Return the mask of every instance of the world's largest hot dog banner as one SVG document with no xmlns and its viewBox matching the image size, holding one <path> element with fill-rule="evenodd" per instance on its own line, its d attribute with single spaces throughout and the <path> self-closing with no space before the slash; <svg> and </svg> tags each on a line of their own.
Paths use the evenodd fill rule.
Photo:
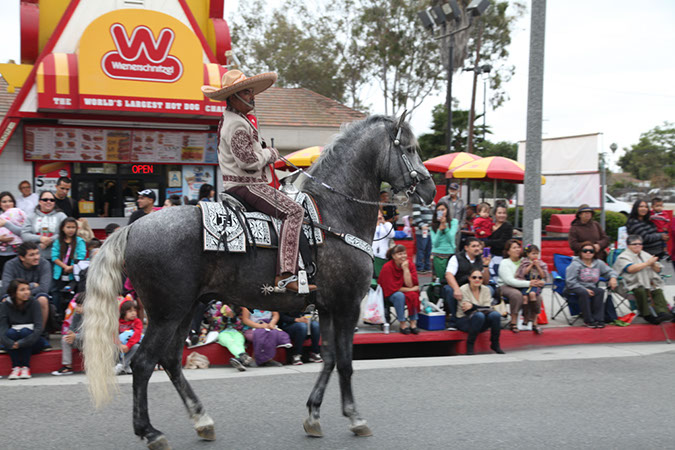
<svg viewBox="0 0 675 450">
<path fill-rule="evenodd" d="M 217 164 L 217 134 L 204 132 L 112 129 L 38 126 L 25 126 L 24 131 L 24 160 L 40 160 L 82 162 L 115 162 L 122 163 L 137 162 L 162 163 Z"/>
</svg>

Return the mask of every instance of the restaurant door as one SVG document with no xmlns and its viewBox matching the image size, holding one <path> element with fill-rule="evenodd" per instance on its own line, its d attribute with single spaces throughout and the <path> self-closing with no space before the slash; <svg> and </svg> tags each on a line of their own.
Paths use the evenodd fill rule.
<svg viewBox="0 0 675 450">
<path fill-rule="evenodd" d="M 76 164 L 73 171 L 73 181 L 72 194 L 78 205 L 81 217 L 128 217 L 136 208 L 136 202 L 139 192 L 145 189 L 151 189 L 155 192 L 156 198 L 155 206 L 161 206 L 164 201 L 164 194 L 166 185 L 165 166 L 161 165 L 153 165 L 152 173 L 139 173 L 137 165 L 109 164 Z"/>
</svg>

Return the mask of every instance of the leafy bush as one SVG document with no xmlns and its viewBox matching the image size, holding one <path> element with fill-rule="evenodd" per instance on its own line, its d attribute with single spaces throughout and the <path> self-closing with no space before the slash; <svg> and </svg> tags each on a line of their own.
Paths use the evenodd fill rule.
<svg viewBox="0 0 675 450">
<path fill-rule="evenodd" d="M 606 211 L 606 225 L 605 230 L 611 241 L 617 240 L 618 229 L 626 224 L 627 219 L 625 215 L 609 211 Z M 565 208 L 563 209 L 542 209 L 541 215 L 542 217 L 542 232 L 544 232 L 546 227 L 550 222 L 552 214 L 576 214 L 576 208 Z M 515 216 L 515 208 L 508 208 L 508 221 L 514 224 Z M 601 211 L 594 211 L 593 220 L 600 222 Z M 519 221 L 522 226 L 523 211 L 523 207 L 519 207 Z"/>
</svg>

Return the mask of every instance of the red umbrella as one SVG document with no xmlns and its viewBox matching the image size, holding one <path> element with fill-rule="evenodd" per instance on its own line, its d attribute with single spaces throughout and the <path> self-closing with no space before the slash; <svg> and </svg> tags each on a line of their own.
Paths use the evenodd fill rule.
<svg viewBox="0 0 675 450">
<path fill-rule="evenodd" d="M 474 154 L 463 152 L 452 152 L 454 153 L 445 154 L 431 158 L 424 162 L 425 167 L 432 172 L 445 173 L 452 170 L 457 167 L 466 163 L 482 158 Z"/>
</svg>

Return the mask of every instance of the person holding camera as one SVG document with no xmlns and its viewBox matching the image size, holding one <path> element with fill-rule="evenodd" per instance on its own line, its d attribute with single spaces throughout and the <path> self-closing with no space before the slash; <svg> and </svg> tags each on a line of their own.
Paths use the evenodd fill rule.
<svg viewBox="0 0 675 450">
<path fill-rule="evenodd" d="M 484 277 L 482 269 L 473 269 L 470 273 L 468 283 L 461 286 L 460 289 L 462 296 L 459 302 L 456 314 L 457 319 L 456 326 L 459 330 L 468 333 L 466 355 L 474 355 L 474 344 L 479 334 L 489 328 L 491 332 L 491 349 L 499 354 L 505 354 L 500 345 L 501 314 L 496 311 L 492 308 L 492 295 L 490 290 L 487 286 L 483 284 Z"/>
</svg>

